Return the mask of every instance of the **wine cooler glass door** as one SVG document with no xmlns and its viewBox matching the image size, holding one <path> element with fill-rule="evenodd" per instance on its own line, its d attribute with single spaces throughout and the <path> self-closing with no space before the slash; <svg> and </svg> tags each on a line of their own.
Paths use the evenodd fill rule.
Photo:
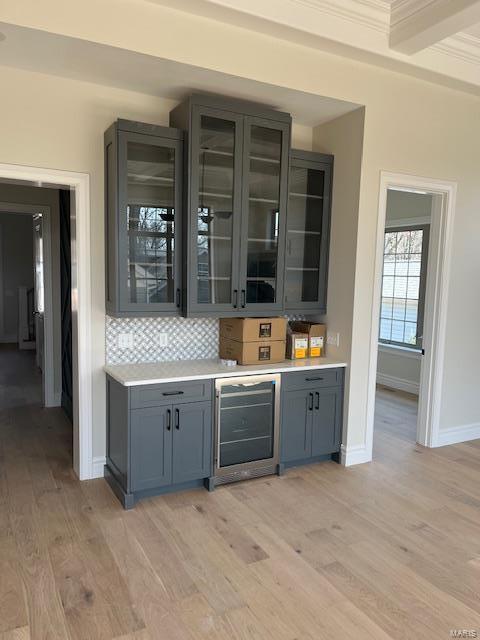
<svg viewBox="0 0 480 640">
<path fill-rule="evenodd" d="M 277 445 L 278 405 L 280 376 L 254 376 L 237 379 L 217 381 L 217 458 L 216 463 L 217 475 L 241 469 L 253 468 L 277 461 Z"/>
</svg>

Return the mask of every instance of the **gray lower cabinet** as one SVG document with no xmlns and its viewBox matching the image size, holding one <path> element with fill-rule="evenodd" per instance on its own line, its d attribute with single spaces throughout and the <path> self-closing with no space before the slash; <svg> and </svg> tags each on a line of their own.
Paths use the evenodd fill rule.
<svg viewBox="0 0 480 640">
<path fill-rule="evenodd" d="M 172 484 L 172 436 L 171 423 L 172 407 L 152 407 L 150 408 L 132 410 L 130 420 L 130 467 L 131 471 L 130 488 L 133 492 Z"/>
<path fill-rule="evenodd" d="M 172 465 L 173 483 L 177 484 L 201 478 L 205 478 L 211 475 L 212 414 L 211 409 L 211 402 L 197 402 L 173 407 L 173 446 Z"/>
<path fill-rule="evenodd" d="M 107 375 L 107 456 L 105 468 L 105 477 L 125 508 L 131 508 L 138 499 L 170 491 L 204 485 L 212 475 L 212 381 L 200 381 L 194 384 L 190 383 L 151 385 L 130 388 L 123 386 Z"/>
<path fill-rule="evenodd" d="M 312 394 L 304 390 L 297 390 L 293 391 L 288 391 L 283 394 L 282 403 L 281 446 L 281 462 L 287 462 L 301 460 L 311 457 L 312 412 L 310 408 L 312 400 Z"/>
<path fill-rule="evenodd" d="M 328 458 L 339 452 L 341 439 L 343 390 L 343 370 L 337 369 L 324 372 L 310 372 L 282 374 L 282 412 L 280 469 Z"/>
<path fill-rule="evenodd" d="M 340 434 L 342 405 L 342 389 L 333 388 L 329 389 L 320 389 L 314 392 L 314 407 L 312 412 L 312 436 L 311 449 L 312 457 L 338 452 L 340 446 L 341 432 Z"/>
</svg>

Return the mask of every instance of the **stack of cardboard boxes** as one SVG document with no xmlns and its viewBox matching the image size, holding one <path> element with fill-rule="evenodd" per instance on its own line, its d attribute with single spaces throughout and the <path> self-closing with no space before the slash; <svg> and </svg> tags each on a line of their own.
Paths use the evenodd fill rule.
<svg viewBox="0 0 480 640">
<path fill-rule="evenodd" d="M 244 365 L 282 362 L 285 358 L 286 336 L 286 319 L 281 317 L 271 318 L 220 318 L 220 358 L 235 360 L 240 364 Z"/>
<path fill-rule="evenodd" d="M 290 321 L 288 328 L 286 319 L 282 317 L 270 318 L 220 318 L 220 358 L 234 360 L 243 365 L 282 362 L 286 357 L 290 359 L 300 359 L 312 357 L 320 357 L 324 355 L 326 334 L 326 326 L 315 322 L 301 321 Z"/>
</svg>

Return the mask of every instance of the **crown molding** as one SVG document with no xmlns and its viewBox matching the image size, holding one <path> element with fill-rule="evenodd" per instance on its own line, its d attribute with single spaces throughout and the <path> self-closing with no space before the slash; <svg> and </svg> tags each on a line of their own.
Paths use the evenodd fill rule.
<svg viewBox="0 0 480 640">
<path fill-rule="evenodd" d="M 390 23 L 391 28 L 397 27 L 402 23 L 419 14 L 437 2 L 437 0 L 396 0 L 391 4 Z"/>
<path fill-rule="evenodd" d="M 389 30 L 390 12 L 388 3 L 383 0 L 336 0 L 336 2 L 332 2 L 328 0 L 289 0 L 292 5 L 303 5 L 319 12 L 325 15 L 330 15 L 337 18 L 342 19 L 367 28 L 373 29 L 382 33 L 388 34 Z"/>
<path fill-rule="evenodd" d="M 460 33 L 432 46 L 432 49 L 441 53 L 457 59 L 464 62 L 480 66 L 480 38 L 466 33 Z"/>
<path fill-rule="evenodd" d="M 446 86 L 478 95 L 480 91 L 480 75 L 477 68 L 480 64 L 480 38 L 461 32 L 412 55 L 407 54 L 389 48 L 391 2 L 387 0 L 261 0 L 159 0 L 145 0 L 152 3 L 167 6 L 175 10 L 187 12 L 296 43 L 394 70 Z M 414 7 L 423 9 L 436 0 L 397 0 L 394 4 L 398 15 L 404 15 Z"/>
<path fill-rule="evenodd" d="M 333 2 L 329 0 L 289 0 L 291 5 L 304 6 L 317 11 L 321 14 L 330 16 L 388 35 L 390 31 L 390 25 L 397 25 L 414 14 L 418 14 L 436 2 L 436 0 L 397 0 L 391 5 L 384 0 L 337 0 Z M 431 50 L 470 64 L 480 65 L 480 38 L 464 33 L 459 33 L 431 46 Z"/>
</svg>

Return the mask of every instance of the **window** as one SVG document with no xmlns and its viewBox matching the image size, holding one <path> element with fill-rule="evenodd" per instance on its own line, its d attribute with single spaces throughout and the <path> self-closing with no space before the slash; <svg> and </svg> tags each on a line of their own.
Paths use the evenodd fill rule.
<svg viewBox="0 0 480 640">
<path fill-rule="evenodd" d="M 397 228 L 387 228 L 385 233 L 379 339 L 381 343 L 397 345 L 422 350 L 424 308 L 429 231 L 429 224 Z"/>
</svg>

